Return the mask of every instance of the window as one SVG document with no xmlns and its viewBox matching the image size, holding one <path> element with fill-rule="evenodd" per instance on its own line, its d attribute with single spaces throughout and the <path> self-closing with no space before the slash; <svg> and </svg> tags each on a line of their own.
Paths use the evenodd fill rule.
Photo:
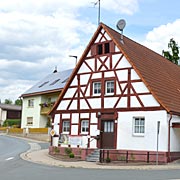
<svg viewBox="0 0 180 180">
<path fill-rule="evenodd" d="M 88 133 L 89 131 L 89 121 L 87 120 L 82 120 L 81 123 L 81 133 Z"/>
<path fill-rule="evenodd" d="M 70 132 L 70 121 L 68 120 L 64 120 L 63 122 L 63 126 L 62 131 L 65 132 Z"/>
<path fill-rule="evenodd" d="M 97 47 L 97 53 L 98 55 L 105 54 L 109 53 L 110 51 L 110 47 L 109 43 L 105 43 L 101 44 L 98 44 Z"/>
<path fill-rule="evenodd" d="M 29 99 L 28 102 L 28 107 L 34 107 L 34 99 Z"/>
<path fill-rule="evenodd" d="M 143 135 L 145 132 L 145 118 L 143 117 L 135 117 L 134 120 L 134 128 L 133 133 L 136 134 Z"/>
<path fill-rule="evenodd" d="M 114 81 L 106 81 L 106 94 L 113 94 L 114 92 Z"/>
<path fill-rule="evenodd" d="M 33 117 L 27 117 L 27 126 L 32 126 L 33 124 Z"/>
<path fill-rule="evenodd" d="M 110 52 L 109 43 L 105 43 L 105 54 Z"/>
<path fill-rule="evenodd" d="M 112 121 L 105 121 L 104 124 L 104 132 L 114 132 L 114 122 Z"/>
<path fill-rule="evenodd" d="M 101 94 L 101 82 L 94 82 L 93 85 L 93 93 L 94 95 L 98 95 Z"/>
<path fill-rule="evenodd" d="M 98 55 L 102 54 L 103 52 L 103 48 L 102 44 L 99 44 L 97 47 L 97 51 Z"/>
</svg>

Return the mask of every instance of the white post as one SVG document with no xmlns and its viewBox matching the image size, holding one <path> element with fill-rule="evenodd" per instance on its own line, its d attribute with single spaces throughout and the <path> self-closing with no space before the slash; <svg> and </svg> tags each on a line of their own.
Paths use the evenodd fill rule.
<svg viewBox="0 0 180 180">
<path fill-rule="evenodd" d="M 156 165 L 158 165 L 158 153 L 159 141 L 159 137 L 160 125 L 160 121 L 157 121 L 157 145 L 156 158 Z"/>
</svg>

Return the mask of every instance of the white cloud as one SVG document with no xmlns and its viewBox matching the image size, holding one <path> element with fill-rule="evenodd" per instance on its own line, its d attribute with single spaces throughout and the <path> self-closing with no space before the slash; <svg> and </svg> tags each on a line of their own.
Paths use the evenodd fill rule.
<svg viewBox="0 0 180 180">
<path fill-rule="evenodd" d="M 58 70 L 62 70 L 74 67 L 75 59 L 69 57 L 69 55 L 76 55 L 80 58 L 88 42 L 96 29 L 97 25 L 92 23 L 91 19 L 82 14 L 80 10 L 89 8 L 90 6 L 94 7 L 92 3 L 98 1 L 86 0 L 74 0 L 76 1 L 68 0 L 23 0 L 0 0 L 0 69 L 1 73 L 0 86 L 1 92 L 0 99 L 12 98 L 13 100 L 18 98 L 26 89 L 42 78 L 53 71 L 55 66 L 58 66 Z M 101 0 L 101 8 L 110 12 L 114 12 L 118 14 L 126 14 L 131 15 L 138 10 L 138 0 Z M 96 14 L 91 13 L 95 20 L 96 18 Z"/>
<path fill-rule="evenodd" d="M 157 52 L 160 54 L 162 54 L 162 50 L 168 50 L 168 44 L 171 38 L 173 38 L 180 46 L 180 30 L 179 32 L 180 26 L 180 19 L 178 19 L 174 21 L 174 22 L 166 24 L 167 25 L 162 25 L 158 27 L 155 28 L 147 34 L 146 39 L 143 43 L 144 45 Z"/>
</svg>

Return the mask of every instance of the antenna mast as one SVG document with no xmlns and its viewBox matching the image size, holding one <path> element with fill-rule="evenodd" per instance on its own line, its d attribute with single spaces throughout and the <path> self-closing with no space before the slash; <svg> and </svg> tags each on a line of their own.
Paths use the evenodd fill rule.
<svg viewBox="0 0 180 180">
<path fill-rule="evenodd" d="M 101 14 L 100 10 L 101 6 L 100 7 L 101 3 L 100 5 L 100 0 L 98 0 L 98 1 L 94 3 L 94 5 L 95 7 L 98 3 L 98 26 L 100 23 L 100 12 Z"/>
</svg>

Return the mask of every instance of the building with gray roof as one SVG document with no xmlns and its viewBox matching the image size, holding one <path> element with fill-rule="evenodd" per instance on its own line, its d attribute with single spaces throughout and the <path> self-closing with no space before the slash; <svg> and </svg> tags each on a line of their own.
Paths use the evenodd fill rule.
<svg viewBox="0 0 180 180">
<path fill-rule="evenodd" d="M 50 122 L 50 118 L 48 117 L 48 113 L 52 108 L 58 97 L 63 89 L 71 74 L 73 69 L 68 69 L 68 70 L 57 72 L 57 70 L 50 74 L 45 77 L 37 83 L 22 94 L 21 97 L 23 102 L 22 111 L 21 128 L 37 128 L 46 127 Z"/>
</svg>

